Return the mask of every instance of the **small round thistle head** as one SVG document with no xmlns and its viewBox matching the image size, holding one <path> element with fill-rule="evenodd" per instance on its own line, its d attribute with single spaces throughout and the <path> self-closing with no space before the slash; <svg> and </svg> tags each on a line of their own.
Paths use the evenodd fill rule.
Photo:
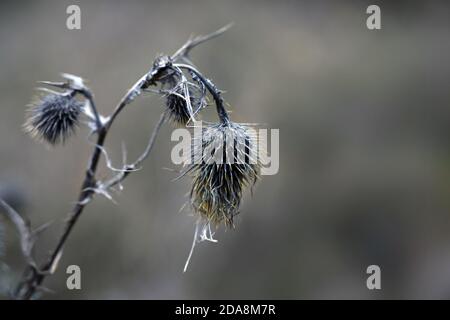
<svg viewBox="0 0 450 320">
<path fill-rule="evenodd" d="M 181 86 L 176 86 L 171 92 L 167 94 L 166 102 L 166 106 L 168 111 L 169 117 L 176 125 L 184 126 L 192 119 L 193 115 L 193 109 L 197 107 L 200 102 L 193 90 L 188 91 L 189 97 L 186 96 L 184 88 Z M 189 98 L 190 106 L 187 102 Z"/>
<path fill-rule="evenodd" d="M 244 190 L 252 185 L 258 180 L 260 173 L 260 164 L 256 156 L 256 139 L 245 126 L 229 122 L 218 124 L 204 128 L 202 136 L 202 143 L 194 143 L 194 163 L 188 170 L 193 177 L 193 183 L 191 191 L 191 203 L 194 209 L 203 219 L 216 225 L 216 226 L 223 222 L 227 227 L 234 227 L 233 219 L 238 213 Z"/>
<path fill-rule="evenodd" d="M 52 93 L 39 97 L 36 102 L 32 104 L 28 112 L 28 117 L 24 125 L 25 131 L 37 139 L 45 141 L 52 145 L 64 142 L 75 130 L 79 122 L 79 117 L 85 105 L 74 98 L 73 92 L 65 93 Z"/>
</svg>

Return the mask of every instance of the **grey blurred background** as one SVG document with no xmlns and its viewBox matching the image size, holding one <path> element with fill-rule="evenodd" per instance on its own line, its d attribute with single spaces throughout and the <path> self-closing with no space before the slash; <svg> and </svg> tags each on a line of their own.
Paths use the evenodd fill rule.
<svg viewBox="0 0 450 320">
<path fill-rule="evenodd" d="M 50 149 L 26 136 L 21 129 L 25 110 L 33 95 L 37 80 L 58 80 L 62 71 L 86 77 L 102 113 L 107 115 L 134 81 L 148 70 L 157 53 L 172 53 L 192 34 L 206 34 L 234 20 L 235 26 L 221 37 L 195 49 L 191 57 L 198 67 L 224 91 L 235 121 L 264 123 L 271 128 L 280 128 L 280 173 L 264 177 L 251 195 L 245 197 L 235 230 L 218 230 L 218 244 L 200 243 L 194 253 L 188 273 L 181 273 L 191 244 L 195 220 L 187 209 L 179 213 L 189 189 L 189 179 L 172 182 L 176 174 L 163 168 L 177 168 L 170 163 L 171 127 L 165 126 L 143 170 L 125 180 L 123 193 L 116 195 L 117 206 L 99 196 L 87 207 L 69 240 L 57 273 L 44 283 L 56 293 L 42 296 L 48 299 L 219 299 L 285 298 L 289 299 L 450 298 L 450 105 L 449 81 L 450 71 L 450 5 L 443 1 L 420 1 L 373 2 L 381 6 L 382 30 L 372 32 L 366 28 L 366 7 L 373 1 L 160 1 L 81 1 L 1 2 L 0 17 L 0 194 L 36 226 L 53 219 L 54 223 L 37 244 L 39 260 L 44 259 L 60 234 L 64 219 L 75 200 L 92 147 L 86 143 L 86 128 L 64 146 Z M 116 164 L 120 164 L 120 142 L 127 143 L 130 159 L 140 152 L 163 107 L 163 99 L 146 94 L 127 109 L 115 124 L 106 144 Z M 24 264 L 13 225 L 0 216 L 1 233 L 0 284 L 3 289 L 18 279 Z M 78 264 L 82 271 L 82 291 L 70 291 L 65 288 L 67 265 Z M 366 287 L 366 267 L 374 263 L 382 267 L 382 290 L 369 291 Z M 81 8 L 81 30 L 66 30 L 66 6 L 77 3 Z M 99 177 L 106 177 L 108 172 L 102 169 Z"/>
</svg>

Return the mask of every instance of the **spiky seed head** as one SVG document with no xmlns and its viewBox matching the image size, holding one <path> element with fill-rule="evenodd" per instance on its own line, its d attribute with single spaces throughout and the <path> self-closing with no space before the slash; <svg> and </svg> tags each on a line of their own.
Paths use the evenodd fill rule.
<svg viewBox="0 0 450 320">
<path fill-rule="evenodd" d="M 199 163 L 192 164 L 188 170 L 194 178 L 190 195 L 193 208 L 201 217 L 217 226 L 223 222 L 227 227 L 234 227 L 233 219 L 239 212 L 239 208 L 245 189 L 254 185 L 260 175 L 260 163 L 254 155 L 256 145 L 255 138 L 244 126 L 233 123 L 222 123 L 204 128 L 201 148 L 194 144 L 194 158 L 201 159 Z M 215 157 L 214 161 L 210 160 Z"/>
<path fill-rule="evenodd" d="M 193 90 L 189 90 L 189 100 L 191 105 L 190 109 L 187 102 L 188 97 L 186 97 L 185 92 L 182 86 L 176 86 L 167 96 L 166 100 L 166 104 L 170 118 L 175 125 L 185 126 L 189 121 L 193 115 L 193 111 L 198 107 L 199 101 L 198 97 Z"/>
<path fill-rule="evenodd" d="M 45 141 L 52 145 L 64 142 L 75 130 L 79 122 L 79 116 L 83 108 L 83 104 L 75 99 L 71 93 L 57 94 L 59 93 L 51 93 L 37 98 L 37 101 L 32 104 L 28 112 L 28 116 L 24 126 L 25 131 L 37 139 Z"/>
</svg>

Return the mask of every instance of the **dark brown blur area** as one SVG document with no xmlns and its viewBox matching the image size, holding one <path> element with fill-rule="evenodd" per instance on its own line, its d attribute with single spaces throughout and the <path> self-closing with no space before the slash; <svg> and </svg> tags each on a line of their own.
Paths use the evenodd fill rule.
<svg viewBox="0 0 450 320">
<path fill-rule="evenodd" d="M 176 173 L 165 168 L 179 169 L 170 161 L 172 127 L 165 126 L 142 170 L 126 179 L 122 193 L 114 195 L 117 205 L 100 196 L 87 207 L 68 242 L 56 274 L 44 283 L 56 293 L 42 296 L 48 299 L 167 299 L 350 298 L 450 298 L 450 90 L 450 5 L 444 1 L 412 1 L 380 2 L 382 30 L 370 31 L 366 26 L 368 1 L 85 1 L 2 2 L 0 8 L 0 193 L 37 226 L 53 219 L 54 223 L 37 244 L 37 256 L 41 262 L 53 247 L 77 195 L 92 147 L 87 141 L 88 129 L 83 129 L 63 147 L 46 148 L 23 133 L 24 112 L 34 93 L 37 80 L 59 80 L 61 71 L 76 74 L 87 79 L 101 113 L 107 115 L 136 79 L 147 71 L 157 53 L 173 53 L 192 34 L 206 34 L 232 21 L 236 24 L 226 34 L 193 50 L 192 61 L 224 91 L 234 121 L 257 123 L 280 130 L 280 173 L 262 178 L 251 195 L 246 194 L 235 230 L 217 231 L 218 243 L 200 243 L 196 248 L 187 274 L 182 271 L 193 237 L 195 219 L 188 210 L 180 211 L 190 187 L 188 178 L 175 182 Z M 115 164 L 120 165 L 122 140 L 127 145 L 130 160 L 140 153 L 163 108 L 164 100 L 146 93 L 128 108 L 115 123 L 106 145 Z M 17 281 L 24 266 L 14 226 L 0 216 L 4 239 L 0 261 L 0 286 L 4 288 Z M 78 264 L 82 272 L 82 290 L 69 291 L 66 287 L 66 266 Z M 77 3 L 81 9 L 81 30 L 66 29 L 66 6 Z M 366 268 L 373 264 L 381 266 L 381 290 L 366 289 Z M 104 162 L 99 178 L 107 178 Z"/>
</svg>

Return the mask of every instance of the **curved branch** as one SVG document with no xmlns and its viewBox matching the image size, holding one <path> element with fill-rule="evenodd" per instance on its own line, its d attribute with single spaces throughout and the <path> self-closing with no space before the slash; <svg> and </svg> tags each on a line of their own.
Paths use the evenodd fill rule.
<svg viewBox="0 0 450 320">
<path fill-rule="evenodd" d="M 205 86 L 212 96 L 215 102 L 216 106 L 217 112 L 222 123 L 229 123 L 229 116 L 223 104 L 223 99 L 220 92 L 217 88 L 212 82 L 212 81 L 203 76 L 197 69 L 190 65 L 186 64 L 174 64 L 173 67 L 189 70 L 189 71 L 194 73 Z"/>
</svg>

